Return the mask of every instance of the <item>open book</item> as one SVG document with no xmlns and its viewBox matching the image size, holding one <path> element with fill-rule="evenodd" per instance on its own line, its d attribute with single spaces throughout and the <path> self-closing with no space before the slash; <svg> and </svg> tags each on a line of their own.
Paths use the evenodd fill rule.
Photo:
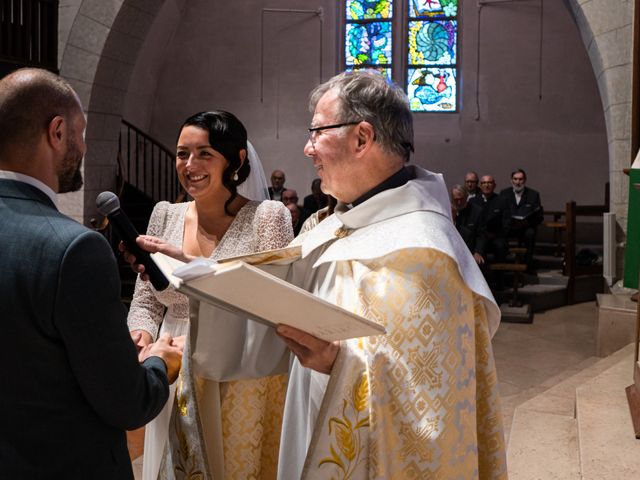
<svg viewBox="0 0 640 480">
<path fill-rule="evenodd" d="M 160 253 L 151 254 L 152 258 L 176 289 L 188 296 L 224 309 L 244 314 L 249 318 L 272 326 L 287 324 L 327 341 L 340 340 L 387 333 L 383 326 L 321 299 L 308 292 L 277 277 L 252 263 L 275 265 L 277 270 L 284 272 L 283 264 L 290 263 L 299 257 L 299 247 L 293 247 L 228 259 L 218 262 L 200 258 L 186 264 Z"/>
</svg>

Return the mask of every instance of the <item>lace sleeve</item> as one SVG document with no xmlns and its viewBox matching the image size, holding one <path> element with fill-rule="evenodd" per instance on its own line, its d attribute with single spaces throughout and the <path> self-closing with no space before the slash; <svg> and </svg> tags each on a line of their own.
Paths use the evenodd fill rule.
<svg viewBox="0 0 640 480">
<path fill-rule="evenodd" d="M 256 218 L 257 251 L 269 250 L 273 249 L 282 248 L 288 245 L 293 238 L 293 229 L 290 214 L 286 207 L 281 202 L 277 201 L 265 200 L 258 207 Z"/>
<path fill-rule="evenodd" d="M 165 306 L 156 299 L 155 291 L 150 282 L 141 280 L 139 276 L 136 280 L 134 293 L 127 320 L 128 326 L 130 331 L 137 330 L 144 330 L 151 334 L 152 338 L 155 340 L 157 336 L 164 312 Z M 162 237 L 165 229 L 165 224 L 169 202 L 160 202 L 153 208 L 146 234 L 155 236 Z"/>
</svg>

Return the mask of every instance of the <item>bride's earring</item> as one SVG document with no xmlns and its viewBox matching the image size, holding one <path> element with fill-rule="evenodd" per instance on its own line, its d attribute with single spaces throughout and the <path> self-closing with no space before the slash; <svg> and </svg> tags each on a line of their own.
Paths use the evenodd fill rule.
<svg viewBox="0 0 640 480">
<path fill-rule="evenodd" d="M 232 178 L 234 182 L 237 182 L 239 178 L 238 175 L 237 170 L 236 170 L 233 175 Z"/>
</svg>

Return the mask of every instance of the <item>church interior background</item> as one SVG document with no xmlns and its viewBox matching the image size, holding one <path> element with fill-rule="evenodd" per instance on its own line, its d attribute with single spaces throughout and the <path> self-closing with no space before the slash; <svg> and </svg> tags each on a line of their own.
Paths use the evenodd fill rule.
<svg viewBox="0 0 640 480">
<path fill-rule="evenodd" d="M 509 438 L 508 460 L 511 478 L 637 478 L 640 471 L 640 446 L 635 438 L 624 389 L 633 379 L 636 307 L 618 281 L 623 277 L 625 252 L 631 243 L 627 235 L 628 212 L 637 212 L 630 203 L 629 169 L 638 150 L 639 0 L 384 0 L 378 1 L 240 0 L 24 0 L 0 4 L 0 76 L 21 65 L 39 65 L 60 73 L 79 93 L 87 118 L 84 188 L 79 192 L 60 196 L 61 211 L 90 226 L 99 223 L 94 200 L 101 191 L 119 189 L 126 180 L 156 199 L 176 199 L 168 174 L 179 124 L 194 112 L 221 108 L 235 113 L 245 125 L 268 174 L 276 168 L 286 172 L 286 186 L 308 195 L 315 171 L 302 152 L 309 122 L 308 95 L 314 86 L 346 68 L 376 68 L 407 90 L 414 111 L 415 149 L 411 162 L 443 174 L 448 186 L 462 182 L 467 171 L 494 175 L 499 189 L 510 186 L 510 172 L 520 167 L 527 171 L 527 184 L 540 192 L 545 210 L 563 212 L 567 203 L 601 207 L 611 215 L 613 237 L 604 240 L 602 216 L 580 218 L 576 243 L 597 244 L 613 261 L 608 280 L 598 277 L 599 292 L 572 305 L 542 299 L 531 324 L 503 323 L 494 341 Z M 36 57 L 11 49 L 11 28 L 39 29 L 42 37 L 53 38 Z M 38 28 L 15 14 L 15 10 L 40 12 Z M 131 164 L 129 158 L 137 149 L 143 165 Z M 548 228 L 548 242 L 560 242 Z M 45 30 L 45 16 L 53 21 Z"/>
</svg>

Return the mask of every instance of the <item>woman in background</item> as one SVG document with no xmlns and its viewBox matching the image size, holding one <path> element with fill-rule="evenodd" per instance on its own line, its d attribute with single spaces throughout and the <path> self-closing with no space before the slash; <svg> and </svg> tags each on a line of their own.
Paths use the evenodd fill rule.
<svg viewBox="0 0 640 480">
<path fill-rule="evenodd" d="M 198 377 L 191 363 L 191 348 L 187 340 L 181 375 L 163 412 L 146 427 L 143 472 L 143 479 L 170 478 L 203 474 L 205 478 L 276 478 L 278 448 L 286 379 L 285 375 L 263 376 L 282 371 L 280 359 L 275 358 L 272 365 L 257 364 L 247 376 L 246 363 L 241 374 L 226 367 L 206 378 Z M 176 168 L 180 182 L 193 201 L 179 204 L 157 203 L 151 217 L 147 233 L 175 245 L 187 256 L 217 259 L 252 253 L 286 246 L 293 237 L 290 215 L 283 203 L 268 200 L 267 187 L 259 160 L 247 140 L 246 129 L 234 115 L 224 111 L 201 112 L 188 118 L 181 127 L 177 147 Z M 189 334 L 189 303 L 187 298 L 170 287 L 159 293 L 149 283 L 138 278 L 128 319 L 129 329 L 139 348 L 153 342 L 160 333 L 168 332 L 175 335 Z M 233 322 L 219 332 L 218 344 L 228 340 L 230 349 L 244 350 L 243 343 L 262 344 L 269 348 L 279 341 L 272 329 L 252 322 Z M 208 355 L 208 362 L 218 357 L 221 364 L 225 363 L 227 352 L 224 345 Z M 251 380 L 236 380 L 249 377 L 257 377 Z M 282 343 L 283 358 L 287 353 Z"/>
</svg>

